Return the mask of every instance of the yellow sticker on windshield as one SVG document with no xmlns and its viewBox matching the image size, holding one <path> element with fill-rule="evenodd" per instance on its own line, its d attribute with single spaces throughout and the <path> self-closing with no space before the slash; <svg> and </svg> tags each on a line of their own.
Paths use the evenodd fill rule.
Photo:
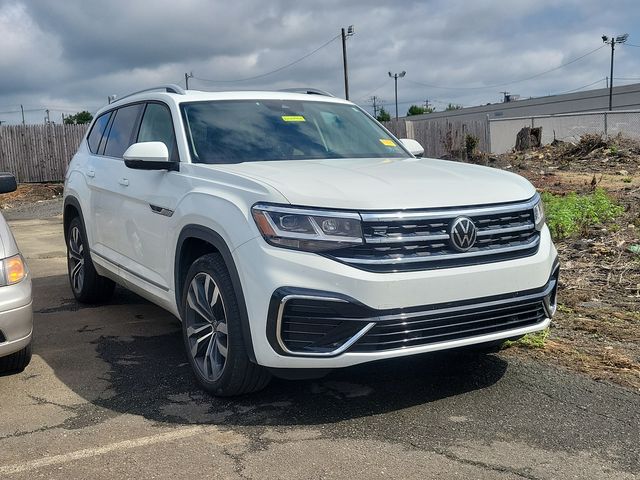
<svg viewBox="0 0 640 480">
<path fill-rule="evenodd" d="M 294 115 L 296 116 L 290 115 L 292 116 L 282 116 L 283 121 L 288 122 L 304 122 L 306 121 L 304 117 L 299 115 Z"/>
<path fill-rule="evenodd" d="M 396 145 L 394 141 L 390 139 L 379 139 L 379 140 L 383 145 L 391 147 L 395 147 Z"/>
</svg>

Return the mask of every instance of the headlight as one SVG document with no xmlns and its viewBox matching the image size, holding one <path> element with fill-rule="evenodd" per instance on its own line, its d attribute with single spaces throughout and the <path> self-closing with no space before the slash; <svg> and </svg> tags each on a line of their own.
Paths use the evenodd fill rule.
<svg viewBox="0 0 640 480">
<path fill-rule="evenodd" d="M 0 286 L 12 285 L 20 282 L 27 276 L 27 268 L 21 255 L 17 253 L 17 255 L 0 260 L 1 275 L 0 273 Z"/>
<path fill-rule="evenodd" d="M 535 228 L 539 231 L 542 229 L 545 223 L 545 217 L 542 199 L 539 196 L 537 202 L 533 207 Z"/>
<path fill-rule="evenodd" d="M 320 210 L 303 209 L 294 207 L 262 204 L 257 204 L 252 209 L 252 215 L 261 233 L 267 242 L 273 245 L 307 251 L 318 252 L 351 246 L 363 243 L 360 214 L 349 212 L 339 212 Z"/>
</svg>

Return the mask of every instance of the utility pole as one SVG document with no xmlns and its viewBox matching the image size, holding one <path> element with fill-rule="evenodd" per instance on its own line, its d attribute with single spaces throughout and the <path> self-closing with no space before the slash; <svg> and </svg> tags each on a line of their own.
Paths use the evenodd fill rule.
<svg viewBox="0 0 640 480">
<path fill-rule="evenodd" d="M 20 106 L 21 110 L 22 120 L 22 124 L 25 125 L 24 109 L 22 103 Z"/>
<path fill-rule="evenodd" d="M 343 63 L 344 74 L 345 94 L 345 99 L 349 101 L 349 95 L 348 72 L 347 58 L 346 43 L 347 37 L 353 36 L 355 33 L 353 25 L 350 25 L 347 29 L 343 28 L 341 30 L 342 45 Z"/>
<path fill-rule="evenodd" d="M 370 99 L 370 101 L 372 105 L 374 116 L 377 120 L 378 108 L 379 106 L 382 102 L 382 100 L 378 97 L 374 95 Z"/>
<path fill-rule="evenodd" d="M 191 72 L 189 73 L 185 73 L 185 89 L 188 90 L 189 88 L 189 78 L 193 78 L 193 73 Z"/>
<path fill-rule="evenodd" d="M 406 75 L 406 71 L 401 71 L 403 72 L 397 73 L 388 72 L 389 77 L 394 78 L 395 82 L 395 115 L 396 121 L 398 118 L 398 101 L 397 88 L 397 84 L 398 78 L 402 78 Z"/>
<path fill-rule="evenodd" d="M 605 44 L 610 44 L 611 46 L 610 76 L 609 85 L 609 111 L 612 111 L 613 85 L 614 73 L 613 74 L 614 66 L 614 59 L 615 43 L 625 43 L 629 35 L 626 33 L 622 35 L 609 37 L 605 35 L 602 35 L 602 39 Z"/>
</svg>

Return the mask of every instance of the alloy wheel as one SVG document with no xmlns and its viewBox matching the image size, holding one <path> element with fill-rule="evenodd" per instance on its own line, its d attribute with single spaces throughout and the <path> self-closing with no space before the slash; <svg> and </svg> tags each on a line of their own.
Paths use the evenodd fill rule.
<svg viewBox="0 0 640 480">
<path fill-rule="evenodd" d="M 209 381 L 215 381 L 221 377 L 227 360 L 228 352 L 228 334 L 226 313 L 220 289 L 212 277 L 208 273 L 200 272 L 194 276 L 189 285 L 186 308 L 185 323 L 189 352 L 199 373 Z"/>
<path fill-rule="evenodd" d="M 71 230 L 69 240 L 69 245 L 68 252 L 70 267 L 69 271 L 72 287 L 76 292 L 81 292 L 84 282 L 85 270 L 84 265 L 85 261 L 84 256 L 84 247 L 81 233 L 78 227 L 74 226 Z"/>
</svg>

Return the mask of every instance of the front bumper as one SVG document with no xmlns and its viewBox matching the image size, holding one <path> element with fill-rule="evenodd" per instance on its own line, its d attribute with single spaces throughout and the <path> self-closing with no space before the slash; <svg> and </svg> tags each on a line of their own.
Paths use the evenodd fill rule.
<svg viewBox="0 0 640 480">
<path fill-rule="evenodd" d="M 557 255 L 548 230 L 545 226 L 541 233 L 539 249 L 534 255 L 514 260 L 446 269 L 391 273 L 367 272 L 318 255 L 268 246 L 260 237 L 248 242 L 234 251 L 247 306 L 255 355 L 259 364 L 276 368 L 337 368 L 370 361 L 445 349 L 515 337 L 546 328 L 549 324 L 552 311 L 544 306 L 544 301 L 556 287 L 549 282 L 557 266 Z M 355 323 L 345 324 L 335 335 L 335 342 L 327 341 L 319 351 L 300 352 L 278 337 L 279 328 L 277 324 L 279 301 L 274 301 L 274 292 L 297 295 L 299 291 L 313 291 L 321 297 L 331 296 L 339 298 L 351 306 L 346 316 L 355 319 Z M 518 315 L 524 320 L 499 327 L 473 331 L 468 335 L 450 335 L 442 318 L 454 318 L 448 313 L 442 316 L 443 308 L 459 308 L 464 322 L 475 321 L 470 316 L 478 313 L 478 305 L 494 301 L 508 301 L 505 305 L 490 308 L 510 308 L 505 314 Z M 416 330 L 401 327 L 408 313 L 425 324 L 436 318 L 442 337 L 415 340 L 415 334 L 402 336 L 405 330 Z M 397 343 L 380 347 L 377 340 L 364 342 L 386 333 Z M 535 306 L 523 305 L 518 301 L 533 294 Z M 360 336 L 344 348 L 345 338 L 353 339 L 354 326 L 361 327 L 354 332 Z M 389 323 L 390 328 L 381 330 L 380 318 Z M 294 286 L 295 291 L 285 289 Z"/>
<path fill-rule="evenodd" d="M 32 311 L 32 289 L 30 276 L 17 284 L 8 286 L 0 287 L 0 358 L 16 352 L 24 348 L 31 342 L 33 326 Z"/>
</svg>

